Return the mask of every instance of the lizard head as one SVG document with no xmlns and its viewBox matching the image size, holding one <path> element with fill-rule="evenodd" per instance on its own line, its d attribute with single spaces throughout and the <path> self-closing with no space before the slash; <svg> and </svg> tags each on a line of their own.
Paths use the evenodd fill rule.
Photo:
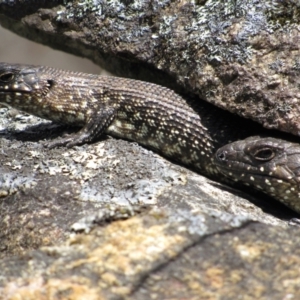
<svg viewBox="0 0 300 300">
<path fill-rule="evenodd" d="M 264 137 L 254 136 L 241 141 L 237 141 L 222 147 L 216 152 L 215 159 L 216 166 L 219 171 L 227 177 L 246 185 L 251 186 L 268 194 L 282 202 L 296 211 L 300 213 L 300 151 L 298 143 L 292 143 L 285 140 L 269 137 Z"/>
<path fill-rule="evenodd" d="M 53 85 L 54 81 L 48 79 L 41 75 L 42 67 L 29 65 L 18 64 L 0 63 L 0 102 L 9 106 L 22 110 L 26 112 L 36 114 L 32 111 L 39 102 L 43 101 L 43 97 L 45 97 Z"/>
<path fill-rule="evenodd" d="M 41 75 L 43 67 L 39 66 L 27 65 L 18 64 L 0 63 L 0 95 L 8 94 L 21 93 L 29 93 L 46 88 L 49 88 L 54 81 L 45 79 Z M 3 101 L 3 97 L 1 96 L 0 101 Z"/>
</svg>

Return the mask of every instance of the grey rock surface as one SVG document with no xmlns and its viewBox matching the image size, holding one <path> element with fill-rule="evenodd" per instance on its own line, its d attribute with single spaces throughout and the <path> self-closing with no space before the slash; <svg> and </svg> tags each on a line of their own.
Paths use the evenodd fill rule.
<svg viewBox="0 0 300 300">
<path fill-rule="evenodd" d="M 273 291 L 272 286 L 268 287 L 274 279 L 273 267 L 284 274 L 278 283 L 287 282 L 288 289 L 296 298 L 298 294 L 294 280 L 299 271 L 296 263 L 290 264 L 288 258 L 282 261 L 277 259 L 291 250 L 294 254 L 293 258 L 297 260 L 297 238 L 291 242 L 290 235 L 297 235 L 299 228 L 289 228 L 286 220 L 297 216 L 271 199 L 252 198 L 170 162 L 149 150 L 123 140 L 107 139 L 99 142 L 70 149 L 62 148 L 48 150 L 43 147 L 43 139 L 53 138 L 71 129 L 61 127 L 31 116 L 3 108 L 0 112 L 1 116 L 0 191 L 1 198 L 0 221 L 1 242 L 0 253 L 0 299 L 67 299 L 77 299 L 81 297 L 88 299 L 146 299 L 175 297 L 177 288 L 181 298 L 195 299 L 215 294 L 222 296 L 237 293 L 249 293 L 263 297 L 272 291 L 275 300 L 287 294 L 286 288 Z M 248 274 L 246 269 L 255 269 L 255 278 Z M 245 282 L 253 279 L 252 284 L 246 287 Z M 254 288 L 258 282 L 265 289 Z M 262 262 L 269 264 L 267 270 Z M 234 263 L 239 258 L 240 264 Z M 248 200 L 261 206 L 264 210 Z"/>
</svg>

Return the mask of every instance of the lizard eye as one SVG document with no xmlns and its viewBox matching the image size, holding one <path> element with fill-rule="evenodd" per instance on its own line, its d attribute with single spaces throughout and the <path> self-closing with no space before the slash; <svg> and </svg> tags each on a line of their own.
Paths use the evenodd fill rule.
<svg viewBox="0 0 300 300">
<path fill-rule="evenodd" d="M 13 80 L 14 78 L 14 73 L 10 72 L 6 73 L 4 73 L 0 75 L 0 81 L 6 82 L 7 83 Z"/>
<path fill-rule="evenodd" d="M 254 158 L 260 161 L 268 161 L 275 157 L 275 153 L 272 149 L 268 148 L 264 148 L 257 150 L 254 154 Z"/>
</svg>

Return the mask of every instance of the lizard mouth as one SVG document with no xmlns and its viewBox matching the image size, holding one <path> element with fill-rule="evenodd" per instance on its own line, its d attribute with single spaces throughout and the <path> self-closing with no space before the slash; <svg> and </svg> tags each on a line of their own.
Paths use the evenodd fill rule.
<svg viewBox="0 0 300 300">
<path fill-rule="evenodd" d="M 32 86 L 23 82 L 12 85 L 8 85 L 0 86 L 0 95 L 5 95 L 13 93 L 14 94 L 18 93 L 27 94 L 32 92 L 37 89 L 39 89 L 41 88 L 39 84 L 36 84 Z M 46 95 L 54 85 L 54 81 L 52 80 L 47 80 L 45 85 L 42 89 L 43 93 L 41 94 Z"/>
</svg>

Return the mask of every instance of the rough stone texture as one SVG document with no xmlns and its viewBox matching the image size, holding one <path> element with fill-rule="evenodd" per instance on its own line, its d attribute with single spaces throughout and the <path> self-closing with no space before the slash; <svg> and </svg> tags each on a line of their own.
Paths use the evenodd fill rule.
<svg viewBox="0 0 300 300">
<path fill-rule="evenodd" d="M 246 299 L 299 299 L 299 229 L 270 226 L 263 224 L 256 224 L 241 217 L 208 215 L 204 212 L 166 207 L 151 210 L 126 220 L 115 221 L 91 228 L 90 224 L 85 228 L 92 229 L 89 234 L 85 233 L 74 235 L 60 246 L 46 247 L 19 256 L 6 258 L 0 261 L 0 299 L 219 299 L 232 299 L 239 295 L 245 295 Z M 70 202 L 73 207 L 77 202 Z"/>
<path fill-rule="evenodd" d="M 220 221 L 200 215 L 195 215 L 186 211 L 171 211 L 161 209 L 123 221 L 118 221 L 107 226 L 95 228 L 89 235 L 80 234 L 72 238 L 63 247 L 49 247 L 34 251 L 20 258 L 10 258 L 0 262 L 0 274 L 7 277 L 1 284 L 0 292 L 9 299 L 216 299 L 223 294 L 222 299 L 232 299 L 239 295 L 245 295 L 245 299 L 296 299 L 300 296 L 298 287 L 299 281 L 299 248 L 297 232 L 291 229 L 281 233 L 273 227 L 257 224 L 231 221 L 232 228 Z M 290 241 L 289 235 L 297 234 L 293 242 Z M 277 259 L 278 252 L 283 254 L 282 260 Z M 278 243 L 274 244 L 272 240 L 276 236 Z"/>
<path fill-rule="evenodd" d="M 211 181 L 182 167 L 178 166 L 135 144 L 121 140 L 109 139 L 71 149 L 62 148 L 50 150 L 43 149 L 41 138 L 51 138 L 71 130 L 4 108 L 0 110 L 1 145 L 0 190 L 1 197 L 0 220 L 0 299 L 159 299 L 177 297 L 191 299 L 214 299 L 214 294 L 229 299 L 237 293 L 253 295 L 262 299 L 271 293 L 274 299 L 281 299 L 287 295 L 298 296 L 297 279 L 299 272 L 297 265 L 298 229 L 288 227 L 286 221 L 297 215 L 267 197 L 249 198 L 236 195 L 232 189 Z M 255 225 L 254 220 L 264 223 Z M 272 283 L 276 279 L 275 291 Z"/>
<path fill-rule="evenodd" d="M 299 228 L 289 228 L 286 221 L 296 215 L 273 200 L 259 194 L 251 197 L 204 178 L 182 167 L 178 166 L 135 144 L 120 140 L 108 139 L 72 149 L 43 149 L 41 139 L 54 138 L 70 130 L 2 107 L 0 111 L 0 299 L 243 299 L 299 299 Z M 206 99 L 261 120 L 284 130 L 298 134 L 297 115 L 298 72 L 297 61 L 299 54 L 297 39 L 299 6 L 295 1 L 179 1 L 71 1 L 33 1 L 11 0 L 0 2 L 0 24 L 20 34 L 60 49 L 88 57 L 117 74 L 159 82 L 169 86 L 194 92 Z"/>
<path fill-rule="evenodd" d="M 163 83 L 177 89 L 183 88 L 223 108 L 260 122 L 267 128 L 276 128 L 299 136 L 300 128 L 298 119 L 300 91 L 299 73 L 300 68 L 299 31 L 299 19 L 300 3 L 295 0 L 287 1 L 275 0 L 259 1 L 255 0 L 203 1 L 140 0 L 89 1 L 38 1 L 4 0 L 0 2 L 1 25 L 29 38 L 69 52 L 89 58 L 116 74 Z M 160 69 L 163 73 L 155 71 Z"/>
</svg>

